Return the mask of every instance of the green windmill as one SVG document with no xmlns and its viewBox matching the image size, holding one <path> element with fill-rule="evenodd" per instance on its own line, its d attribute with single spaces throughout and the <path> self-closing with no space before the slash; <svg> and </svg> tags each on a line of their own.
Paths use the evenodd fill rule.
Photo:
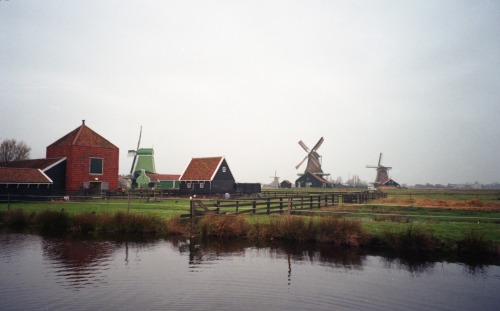
<svg viewBox="0 0 500 311">
<path fill-rule="evenodd" d="M 136 150 L 128 150 L 128 156 L 133 158 L 133 160 L 130 172 L 132 179 L 136 181 L 138 187 L 146 187 L 149 183 L 149 177 L 145 174 L 156 174 L 156 171 L 154 157 L 154 152 L 153 148 L 140 148 L 140 144 L 142 133 L 142 126 L 141 126 L 139 138 Z"/>
</svg>

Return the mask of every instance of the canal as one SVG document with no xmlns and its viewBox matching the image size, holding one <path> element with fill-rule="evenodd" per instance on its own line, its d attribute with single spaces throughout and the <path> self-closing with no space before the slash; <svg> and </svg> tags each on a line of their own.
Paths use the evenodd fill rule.
<svg viewBox="0 0 500 311">
<path fill-rule="evenodd" d="M 404 258 L 389 254 L 337 249 L 315 245 L 272 243 L 261 245 L 251 245 L 241 241 L 219 241 L 208 243 L 197 243 L 182 239 L 156 240 L 51 238 L 27 234 L 0 233 L 0 310 L 398 310 L 497 310 L 500 303 L 500 267 L 497 262 L 479 261 L 460 261 L 411 255 Z"/>
</svg>

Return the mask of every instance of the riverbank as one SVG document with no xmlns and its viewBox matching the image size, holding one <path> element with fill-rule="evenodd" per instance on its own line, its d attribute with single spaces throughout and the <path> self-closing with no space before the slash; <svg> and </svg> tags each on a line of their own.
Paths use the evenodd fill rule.
<svg viewBox="0 0 500 311">
<path fill-rule="evenodd" d="M 266 220 L 253 219 L 249 221 L 247 217 L 240 215 L 207 215 L 193 221 L 181 220 L 179 216 L 174 216 L 167 219 L 153 215 L 117 213 L 88 213 L 70 214 L 64 211 L 47 210 L 36 212 L 25 212 L 18 209 L 0 212 L 0 228 L 19 231 L 28 230 L 50 235 L 58 234 L 87 235 L 141 235 L 165 237 L 170 236 L 183 236 L 202 239 L 247 239 L 254 242 L 276 240 L 323 243 L 335 247 L 365 247 L 391 250 L 397 252 L 448 252 L 470 254 L 475 256 L 484 255 L 500 256 L 498 245 L 485 238 L 484 234 L 474 230 L 464 231 L 462 235 L 443 239 L 433 234 L 425 224 L 413 223 L 401 223 L 397 226 L 386 226 L 375 230 L 366 225 L 362 220 L 354 218 L 343 218 L 336 216 L 296 216 L 276 215 L 268 216 Z"/>
</svg>

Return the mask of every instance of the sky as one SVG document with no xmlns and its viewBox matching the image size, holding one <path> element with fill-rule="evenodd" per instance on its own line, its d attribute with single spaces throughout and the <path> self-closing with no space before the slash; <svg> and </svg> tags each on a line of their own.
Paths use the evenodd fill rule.
<svg viewBox="0 0 500 311">
<path fill-rule="evenodd" d="M 391 167 L 390 177 L 401 184 L 491 183 L 500 181 L 500 1 L 422 0 L 311 1 L 237 0 L 220 1 L 30 0 L 0 0 L 0 141 L 11 137 L 30 146 L 32 158 L 44 158 L 47 146 L 81 125 L 81 121 L 120 148 L 120 173 L 128 174 L 133 160 L 127 156 L 127 150 L 136 148 L 142 125 L 141 147 L 154 149 L 157 172 L 167 174 L 181 174 L 193 157 L 224 156 L 237 182 L 271 183 L 275 175 L 293 182 L 306 167 L 294 168 L 307 154 L 297 143 L 301 140 L 311 149 L 322 136 L 325 141 L 318 150 L 322 158 L 322 168 L 334 181 L 340 176 L 345 181 L 355 175 L 368 182 L 374 182 L 376 171 L 365 166 L 377 164 L 381 152 L 382 164 Z"/>
</svg>

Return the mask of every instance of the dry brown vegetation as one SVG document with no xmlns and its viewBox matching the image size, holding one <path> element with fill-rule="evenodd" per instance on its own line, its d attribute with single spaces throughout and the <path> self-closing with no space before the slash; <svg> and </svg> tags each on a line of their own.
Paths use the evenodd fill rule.
<svg viewBox="0 0 500 311">
<path fill-rule="evenodd" d="M 463 210 L 470 210 L 493 211 L 500 211 L 500 201 L 482 201 L 481 199 L 461 200 L 443 200 L 437 199 L 435 200 L 423 198 L 422 199 L 393 197 L 391 198 L 386 198 L 374 200 L 369 203 L 375 204 L 379 204 L 388 206 L 392 205 L 403 206 L 414 206 L 434 208 L 441 208 L 443 207 L 452 209 Z"/>
</svg>

